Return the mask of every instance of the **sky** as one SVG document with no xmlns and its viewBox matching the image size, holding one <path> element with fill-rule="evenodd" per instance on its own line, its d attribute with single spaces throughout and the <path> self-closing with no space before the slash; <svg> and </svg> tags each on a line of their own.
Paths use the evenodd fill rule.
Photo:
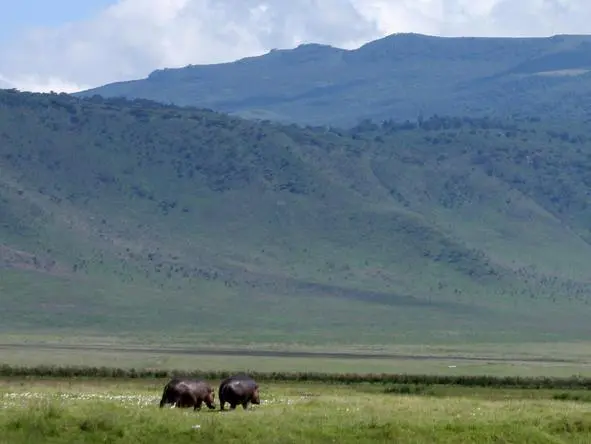
<svg viewBox="0 0 591 444">
<path fill-rule="evenodd" d="M 410 32 L 443 36 L 466 36 L 541 37 L 559 34 L 587 34 L 591 32 L 591 0 L 0 0 L 0 88 L 14 87 L 21 90 L 40 91 L 72 92 L 117 81 L 143 78 L 156 69 L 197 64 L 227 62 L 243 57 L 263 54 L 274 48 L 291 48 L 303 43 L 315 42 L 351 49 L 370 41 L 393 33 Z"/>
</svg>

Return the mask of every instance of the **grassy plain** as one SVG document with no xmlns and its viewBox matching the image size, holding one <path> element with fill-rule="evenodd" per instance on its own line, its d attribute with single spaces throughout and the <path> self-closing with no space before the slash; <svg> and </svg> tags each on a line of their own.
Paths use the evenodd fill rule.
<svg viewBox="0 0 591 444">
<path fill-rule="evenodd" d="M 288 371 L 301 372 L 384 373 L 421 373 L 451 375 L 456 374 L 468 375 L 481 374 L 504 376 L 569 376 L 576 374 L 591 376 L 591 364 L 554 363 L 506 362 L 458 361 L 453 359 L 437 358 L 426 361 L 415 359 L 367 359 L 309 358 L 256 357 L 250 356 L 237 357 L 231 356 L 227 357 L 204 355 L 197 356 L 146 354 L 129 354 L 102 352 L 91 353 L 67 351 L 63 352 L 44 351 L 35 353 L 22 352 L 3 354 L 2 362 L 7 364 L 31 366 L 42 365 L 51 362 L 57 366 L 68 365 L 100 367 L 106 363 L 121 368 L 141 368 L 191 370 L 215 371 L 228 369 L 279 372 Z"/>
<path fill-rule="evenodd" d="M 414 387 L 409 394 L 397 387 L 380 384 L 330 385 L 315 383 L 261 383 L 262 404 L 244 412 L 241 408 L 231 412 L 158 409 L 157 404 L 165 381 L 155 379 L 135 380 L 65 379 L 5 379 L 0 380 L 0 442 L 15 444 L 33 442 L 40 443 L 149 442 L 153 443 L 184 442 L 271 442 L 276 443 L 307 442 L 374 443 L 379 442 L 416 443 L 588 443 L 591 439 L 591 404 L 588 390 L 575 391 L 462 388 L 442 386 Z"/>
<path fill-rule="evenodd" d="M 208 351 L 222 353 L 238 352 L 242 354 L 256 352 L 327 354 L 331 353 L 352 354 L 389 354 L 423 356 L 442 358 L 453 356 L 480 358 L 485 357 L 517 360 L 521 359 L 536 360 L 555 359 L 591 362 L 591 341 L 551 342 L 486 343 L 438 344 L 416 344 L 396 343 L 368 345 L 332 343 L 309 344 L 247 341 L 229 343 L 223 342 L 208 342 L 192 336 L 185 337 L 167 336 L 166 332 L 143 335 L 140 341 L 135 337 L 98 335 L 94 336 L 84 336 L 72 331 L 62 334 L 53 334 L 49 332 L 41 334 L 0 334 L 0 347 L 16 349 L 32 348 L 33 352 L 48 348 L 58 348 L 94 351 L 98 349 L 123 350 L 125 354 L 152 350 L 184 352 L 197 349 L 204 353 Z"/>
<path fill-rule="evenodd" d="M 33 336 L 27 339 L 22 336 L 0 336 L 0 364 L 23 366 L 51 365 L 56 366 L 112 367 L 137 369 L 221 371 L 356 373 L 391 373 L 457 375 L 530 376 L 565 377 L 574 375 L 591 376 L 591 346 L 588 342 L 572 343 L 532 344 L 488 344 L 478 347 L 473 345 L 453 346 L 412 346 L 406 345 L 360 349 L 356 347 L 281 347 L 281 344 L 226 345 L 205 344 L 198 347 L 183 343 L 174 345 L 150 342 L 142 343 L 130 343 L 112 338 L 81 338 L 77 341 L 53 337 L 44 342 Z"/>
</svg>

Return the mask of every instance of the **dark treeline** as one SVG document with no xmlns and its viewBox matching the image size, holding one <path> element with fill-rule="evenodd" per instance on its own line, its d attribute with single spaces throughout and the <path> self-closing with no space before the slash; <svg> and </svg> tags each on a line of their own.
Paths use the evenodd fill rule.
<svg viewBox="0 0 591 444">
<path fill-rule="evenodd" d="M 322 373 L 318 372 L 266 372 L 248 371 L 250 375 L 257 380 L 263 382 L 316 382 L 340 384 L 370 383 L 377 384 L 410 384 L 433 385 L 451 385 L 469 387 L 510 388 L 533 389 L 584 389 L 591 390 L 591 377 L 574 376 L 568 377 L 531 377 L 476 375 L 471 376 L 459 375 L 395 374 Z M 107 378 L 130 379 L 164 379 L 180 376 L 199 378 L 210 380 L 223 379 L 231 375 L 235 371 L 192 371 L 122 368 L 73 366 L 52 366 L 42 365 L 33 367 L 23 366 L 13 366 L 4 364 L 0 366 L 0 377 L 49 378 Z"/>
</svg>

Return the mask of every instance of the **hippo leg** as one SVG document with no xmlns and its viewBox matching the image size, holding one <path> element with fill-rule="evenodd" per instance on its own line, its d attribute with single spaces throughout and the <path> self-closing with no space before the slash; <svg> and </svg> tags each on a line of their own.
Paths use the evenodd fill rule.
<svg viewBox="0 0 591 444">
<path fill-rule="evenodd" d="M 246 410 L 248 407 L 248 401 L 244 401 L 242 404 L 243 409 Z"/>
<path fill-rule="evenodd" d="M 201 410 L 202 402 L 202 401 L 200 398 L 194 405 L 194 410 Z"/>
<path fill-rule="evenodd" d="M 230 406 L 230 410 L 234 410 L 236 409 L 236 405 L 235 403 L 231 403 Z"/>
</svg>

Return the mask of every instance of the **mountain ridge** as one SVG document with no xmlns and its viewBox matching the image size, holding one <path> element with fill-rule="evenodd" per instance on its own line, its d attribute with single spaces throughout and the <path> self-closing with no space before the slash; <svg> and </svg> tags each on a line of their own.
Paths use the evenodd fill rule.
<svg viewBox="0 0 591 444">
<path fill-rule="evenodd" d="M 343 125 L 351 126 L 364 119 L 380 120 L 413 120 L 421 114 L 466 115 L 547 115 L 554 118 L 588 118 L 591 93 L 591 35 L 557 35 L 550 37 L 441 37 L 410 33 L 390 35 L 367 43 L 355 49 L 345 49 L 314 43 L 301 44 L 297 48 L 272 50 L 263 55 L 242 58 L 233 62 L 154 70 L 144 79 L 113 83 L 77 93 L 78 98 L 98 94 L 107 97 L 145 98 L 171 104 L 207 108 L 248 118 L 267 119 L 286 123 Z"/>
</svg>

